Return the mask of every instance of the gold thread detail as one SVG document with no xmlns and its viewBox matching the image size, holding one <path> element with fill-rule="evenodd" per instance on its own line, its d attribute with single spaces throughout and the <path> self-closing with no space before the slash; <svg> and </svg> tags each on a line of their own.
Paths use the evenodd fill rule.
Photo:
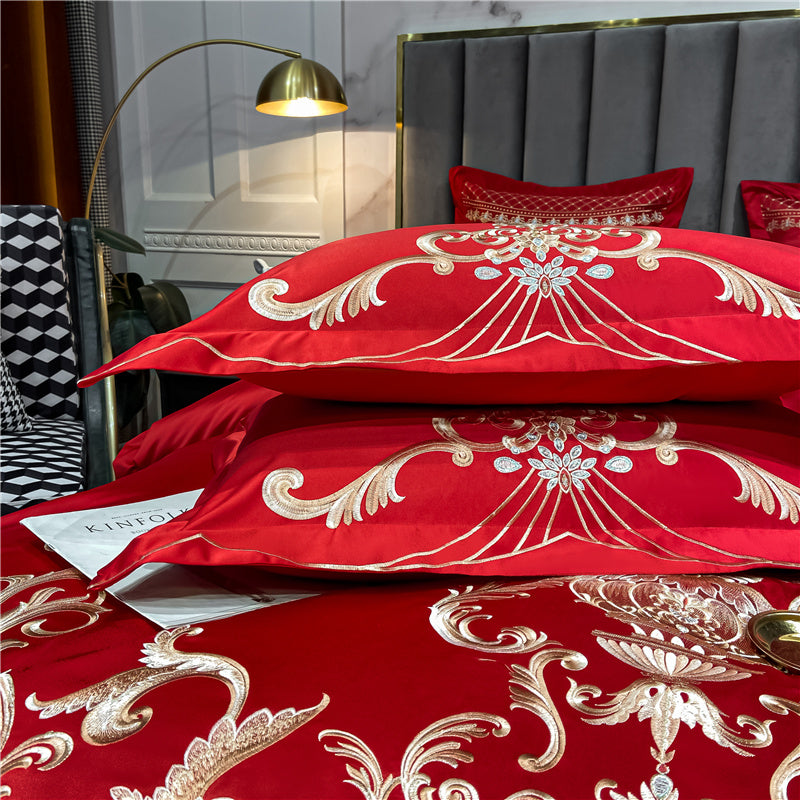
<svg viewBox="0 0 800 800">
<path fill-rule="evenodd" d="M 48 586 L 33 593 L 27 601 L 20 602 L 16 609 L 3 613 L 0 628 L 2 634 L 18 626 L 24 635 L 31 638 L 51 637 L 73 632 L 88 627 L 96 622 L 101 614 L 111 610 L 102 606 L 106 596 L 101 590 L 92 601 L 89 594 L 82 597 L 53 597 L 66 589 L 59 586 Z M 19 575 L 0 578 L 0 584 L 5 584 L 0 594 L 0 603 L 5 603 L 15 595 L 42 585 L 69 580 L 83 581 L 83 576 L 75 569 L 66 569 L 38 575 Z M 51 615 L 73 612 L 85 615 L 86 619 L 83 623 L 61 630 L 49 630 L 44 626 Z M 27 647 L 29 643 L 20 639 L 4 638 L 0 642 L 0 649 Z"/>
<path fill-rule="evenodd" d="M 51 770 L 63 763 L 73 751 L 73 739 L 64 732 L 49 731 L 29 738 L 3 755 L 0 761 L 0 773 L 5 774 L 14 769 L 27 769 L 33 767 L 41 771 Z M 13 727 L 15 711 L 15 692 L 13 680 L 8 672 L 0 673 L 0 750 L 5 750 Z M 7 797 L 11 795 L 11 788 L 6 785 L 0 785 L 0 797 Z"/>
<path fill-rule="evenodd" d="M 790 782 L 800 776 L 800 745 L 798 745 L 784 759 L 773 774 L 770 781 L 770 800 L 788 800 L 788 786 Z M 793 714 L 800 717 L 800 703 L 772 695 L 761 695 L 759 699 L 761 703 L 765 708 L 773 713 L 784 715 Z"/>
<path fill-rule="evenodd" d="M 87 712 L 81 727 L 82 738 L 89 744 L 104 745 L 119 741 L 140 731 L 149 721 L 153 714 L 152 708 L 145 706 L 133 707 L 150 690 L 180 679 L 204 676 L 217 679 L 227 685 L 231 697 L 226 715 L 236 718 L 241 710 L 248 692 L 249 680 L 247 672 L 236 662 L 226 657 L 202 652 L 180 652 L 173 647 L 180 636 L 196 636 L 203 629 L 187 626 L 181 626 L 172 630 L 160 631 L 153 642 L 144 644 L 142 662 L 145 666 L 114 675 L 106 680 L 52 701 L 40 701 L 34 693 L 27 698 L 26 705 L 30 710 L 39 711 L 42 719 L 85 708 Z"/>
</svg>

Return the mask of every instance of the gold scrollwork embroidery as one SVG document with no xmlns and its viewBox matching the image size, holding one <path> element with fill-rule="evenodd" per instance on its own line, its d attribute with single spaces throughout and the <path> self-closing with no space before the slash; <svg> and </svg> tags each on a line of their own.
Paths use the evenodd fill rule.
<svg viewBox="0 0 800 800">
<path fill-rule="evenodd" d="M 550 662 L 559 661 L 564 669 L 579 670 L 585 668 L 588 662 L 583 655 L 575 651 L 559 647 L 543 633 L 538 634 L 527 626 L 514 626 L 502 629 L 493 641 L 477 637 L 470 628 L 471 623 L 491 620 L 491 615 L 482 613 L 482 602 L 527 597 L 533 590 L 560 585 L 564 582 L 557 579 L 544 579 L 520 584 L 487 583 L 478 589 L 469 586 L 463 591 L 449 590 L 449 596 L 439 601 L 431 608 L 430 624 L 444 640 L 456 645 L 481 652 L 502 653 L 533 653 L 528 666 L 510 665 L 511 709 L 524 709 L 535 715 L 545 724 L 550 735 L 548 747 L 542 755 L 522 754 L 518 760 L 521 767 L 529 772 L 542 772 L 553 768 L 563 756 L 566 744 L 566 735 L 561 718 L 553 702 L 544 677 L 544 669 Z"/>
<path fill-rule="evenodd" d="M 776 512 L 776 499 L 780 520 L 788 519 L 796 524 L 800 518 L 800 489 L 744 458 L 708 444 L 675 438 L 677 427 L 673 420 L 663 419 L 659 421 L 659 430 L 652 436 L 639 442 L 616 442 L 620 449 L 638 451 L 653 449 L 660 463 L 670 466 L 678 463 L 678 451 L 683 450 L 705 453 L 722 461 L 735 473 L 741 484 L 741 493 L 735 497 L 736 502 L 745 503 L 749 500 L 755 509 L 761 507 L 769 516 Z"/>
<path fill-rule="evenodd" d="M 698 363 L 709 356 L 728 362 L 735 358 L 644 325 L 607 298 L 594 284 L 613 277 L 614 268 L 607 263 L 588 265 L 583 276 L 579 270 L 599 257 L 613 261 L 636 256 L 639 267 L 649 272 L 658 269 L 662 259 L 682 257 L 712 269 L 725 285 L 719 301 L 731 300 L 754 313 L 759 298 L 763 305 L 763 316 L 800 318 L 800 294 L 720 259 L 689 251 L 662 247 L 658 230 L 620 227 L 585 228 L 567 225 L 541 226 L 509 225 L 476 232 L 444 231 L 425 234 L 417 240 L 419 255 L 393 259 L 375 266 L 318 296 L 290 304 L 276 299 L 290 289 L 288 282 L 268 276 L 251 287 L 248 301 L 255 312 L 279 322 L 308 317 L 311 329 L 345 322 L 344 310 L 352 317 L 371 306 L 386 303 L 377 296 L 377 285 L 383 276 L 400 266 L 431 264 L 439 274 L 452 274 L 456 264 L 486 261 L 499 266 L 511 261 L 519 263 L 487 299 L 447 332 L 437 338 L 402 351 L 341 359 L 338 364 L 422 356 L 444 361 L 482 358 L 534 342 L 541 336 L 549 336 L 571 344 L 596 346 L 631 359 Z M 444 247 L 471 240 L 487 246 L 482 255 L 464 255 Z M 444 349 L 438 347 L 480 320 L 484 320 L 473 337 Z M 531 334 L 533 322 L 551 307 L 554 315 L 546 333 Z M 604 239 L 635 238 L 630 248 L 601 249 L 594 243 Z M 476 270 L 477 278 L 491 282 L 503 276 L 502 270 L 483 265 Z M 617 318 L 640 337 L 626 335 L 594 309 L 599 304 L 611 318 Z M 686 348 L 683 356 L 659 351 L 657 341 Z M 511 325 L 502 320 L 512 304 L 516 310 Z M 566 256 L 582 266 L 562 266 Z M 529 250 L 535 261 L 522 255 Z"/>
<path fill-rule="evenodd" d="M 41 701 L 33 694 L 26 699 L 28 709 L 39 711 L 41 718 L 50 718 L 62 713 L 70 713 L 84 707 L 87 711 L 81 730 L 83 739 L 89 744 L 102 745 L 119 741 L 140 731 L 151 719 L 154 710 L 148 706 L 133 707 L 147 692 L 176 680 L 204 676 L 217 679 L 228 687 L 231 698 L 226 715 L 236 718 L 241 710 L 249 689 L 249 676 L 242 666 L 233 660 L 223 656 L 199 652 L 182 652 L 175 649 L 175 641 L 183 635 L 192 636 L 199 634 L 202 629 L 188 626 L 182 626 L 172 630 L 160 631 L 153 642 L 144 644 L 142 662 L 145 666 L 115 675 L 99 683 L 52 701 Z"/>
<path fill-rule="evenodd" d="M 478 792 L 472 783 L 456 778 L 443 781 L 437 789 L 433 789 L 431 777 L 423 771 L 436 761 L 455 768 L 461 763 L 470 763 L 475 759 L 471 753 L 462 749 L 462 743 L 470 743 L 475 738 L 483 738 L 491 734 L 497 737 L 507 736 L 510 731 L 508 721 L 496 715 L 477 712 L 451 716 L 437 721 L 419 733 L 408 746 L 402 758 L 399 776 L 384 775 L 378 760 L 369 747 L 359 738 L 345 731 L 326 729 L 319 734 L 319 741 L 332 740 L 323 746 L 329 752 L 355 762 L 359 769 L 347 764 L 348 783 L 354 785 L 366 800 L 387 800 L 396 787 L 401 787 L 405 800 L 426 800 L 437 796 L 444 800 L 478 800 Z M 548 794 L 534 790 L 525 790 L 513 794 L 506 800 L 553 800 Z"/>
<path fill-rule="evenodd" d="M 468 238 L 467 234 L 437 232 L 420 237 L 417 243 L 426 256 L 415 256 L 393 259 L 378 265 L 324 293 L 310 300 L 293 303 L 282 302 L 276 299 L 287 292 L 290 287 L 284 280 L 268 277 L 254 284 L 249 291 L 248 300 L 252 309 L 263 316 L 280 321 L 298 320 L 308 316 L 311 329 L 318 330 L 324 323 L 331 327 L 335 322 L 345 322 L 344 309 L 352 319 L 362 310 L 366 310 L 372 305 L 382 305 L 386 303 L 377 296 L 377 288 L 381 278 L 396 268 L 412 264 L 430 264 L 438 275 L 450 275 L 454 269 L 454 259 L 460 261 L 474 261 L 483 260 L 483 255 L 452 257 L 435 247 L 434 240 L 443 238 L 450 242 L 463 241 Z"/>
<path fill-rule="evenodd" d="M 395 481 L 398 473 L 409 460 L 421 454 L 438 451 L 450 452 L 455 466 L 469 466 L 473 459 L 473 454 L 468 448 L 435 441 L 411 447 L 386 459 L 346 486 L 334 493 L 322 498 L 307 501 L 293 497 L 289 492 L 302 486 L 304 481 L 303 473 L 293 468 L 276 470 L 268 474 L 263 483 L 262 496 L 267 507 L 285 518 L 303 520 L 326 515 L 326 526 L 334 530 L 341 522 L 348 524 L 363 519 L 361 509 L 362 502 L 368 515 L 374 515 L 380 507 L 386 507 L 389 501 L 400 502 L 404 499 L 396 492 Z"/>
<path fill-rule="evenodd" d="M 63 763 L 73 751 L 73 739 L 64 732 L 49 731 L 32 737 L 3 754 L 0 763 L 0 774 L 5 774 L 14 769 L 28 769 L 32 766 L 41 771 L 53 769 Z M 0 750 L 5 750 L 14 724 L 14 715 L 15 691 L 12 678 L 8 672 L 0 673 Z M 11 788 L 6 785 L 0 785 L 0 797 L 7 797 L 11 795 Z"/>
<path fill-rule="evenodd" d="M 482 613 L 482 602 L 529 596 L 530 590 L 561 584 L 559 580 L 542 580 L 518 584 L 488 583 L 478 588 L 469 585 L 463 590 L 449 590 L 449 596 L 438 601 L 431 607 L 430 623 L 434 630 L 446 641 L 455 645 L 483 652 L 502 653 L 526 653 L 535 651 L 548 641 L 547 633 L 538 633 L 527 626 L 514 626 L 502 629 L 493 641 L 480 638 L 469 628 L 473 623 L 492 619 L 490 615 Z"/>
<path fill-rule="evenodd" d="M 794 779 L 800 777 L 800 745 L 797 745 L 781 763 L 773 774 L 770 783 L 770 800 L 788 800 L 788 785 Z M 759 699 L 762 705 L 771 712 L 783 715 L 793 714 L 800 717 L 800 703 L 772 695 L 762 695 Z"/>
<path fill-rule="evenodd" d="M 33 638 L 56 636 L 76 631 L 94 624 L 101 614 L 111 610 L 102 606 L 106 596 L 105 592 L 99 591 L 93 600 L 89 594 L 82 597 L 53 597 L 59 593 L 65 591 L 63 587 L 51 585 L 34 592 L 27 601 L 21 602 L 15 609 L 3 612 L 0 622 L 0 630 L 2 634 L 18 625 L 25 636 Z M 0 603 L 5 603 L 15 595 L 43 584 L 53 584 L 59 581 L 74 580 L 83 581 L 83 577 L 76 569 L 66 569 L 38 575 L 19 575 L 0 578 L 0 583 L 5 585 L 0 593 Z M 44 627 L 49 616 L 73 611 L 86 617 L 83 622 L 67 629 L 57 630 L 48 630 Z M 29 643 L 21 639 L 3 638 L 0 642 L 0 649 L 26 647 Z"/>
<path fill-rule="evenodd" d="M 225 773 L 248 758 L 260 752 L 307 723 L 328 705 L 329 698 L 324 694 L 322 701 L 316 706 L 298 711 L 293 708 L 284 709 L 274 714 L 265 708 L 260 709 L 237 725 L 235 717 L 226 714 L 215 723 L 207 739 L 195 738 L 189 746 L 182 765 L 174 765 L 170 768 L 163 787 L 157 788 L 151 797 L 144 798 L 140 791 L 121 786 L 113 787 L 110 792 L 113 800 L 183 800 L 187 798 L 202 798 L 213 783 Z"/>
<path fill-rule="evenodd" d="M 231 698 L 227 709 L 212 727 L 207 739 L 194 738 L 185 752 L 184 763 L 174 765 L 169 769 L 163 786 L 157 789 L 149 800 L 179 800 L 202 797 L 214 781 L 240 763 L 292 733 L 327 707 L 330 699 L 325 694 L 318 705 L 298 711 L 290 707 L 274 714 L 267 708 L 260 708 L 241 722 L 237 721 L 249 692 L 250 678 L 244 667 L 232 659 L 210 653 L 177 651 L 175 641 L 182 636 L 197 636 L 203 629 L 183 625 L 173 630 L 159 632 L 152 643 L 145 643 L 143 649 L 145 666 L 115 675 L 106 680 L 53 701 L 39 701 L 33 693 L 25 704 L 45 718 L 86 708 L 81 730 L 83 739 L 91 745 L 106 745 L 118 742 L 140 731 L 152 717 L 154 711 L 148 707 L 133 708 L 145 693 L 179 679 L 207 676 L 221 681 L 228 687 Z M 140 790 L 117 786 L 110 791 L 114 800 L 145 800 Z"/>
<path fill-rule="evenodd" d="M 522 754 L 518 760 L 521 767 L 529 772 L 541 772 L 554 768 L 563 756 L 566 746 L 566 735 L 563 723 L 553 701 L 544 679 L 544 669 L 550 662 L 559 661 L 564 669 L 575 671 L 584 669 L 588 663 L 587 659 L 579 652 L 565 648 L 551 647 L 532 655 L 527 668 L 519 665 L 511 665 L 511 685 L 512 709 L 518 708 L 527 710 L 544 722 L 550 735 L 550 740 L 546 750 L 540 757 L 529 754 Z"/>
<path fill-rule="evenodd" d="M 759 299 L 763 305 L 762 317 L 773 316 L 779 319 L 783 314 L 794 320 L 800 319 L 800 292 L 786 288 L 742 268 L 713 257 L 678 249 L 651 247 L 649 251 L 637 257 L 640 267 L 649 271 L 658 269 L 661 260 L 669 258 L 689 258 L 713 270 L 720 278 L 724 287 L 722 294 L 716 298 L 724 302 L 732 300 L 738 305 L 743 305 L 750 312 L 756 312 Z"/>
<path fill-rule="evenodd" d="M 613 435 L 613 428 L 622 415 L 606 411 L 573 410 L 570 415 L 533 409 L 515 417 L 506 412 L 430 420 L 440 439 L 409 446 L 376 465 L 338 491 L 321 498 L 298 498 L 291 493 L 305 482 L 301 471 L 291 466 L 270 471 L 262 482 L 262 500 L 274 512 L 288 519 L 303 520 L 325 515 L 328 528 L 362 520 L 361 503 L 371 516 L 390 501 L 403 501 L 394 486 L 399 471 L 415 457 L 436 451 L 450 453 L 456 466 L 472 465 L 475 454 L 508 453 L 495 459 L 495 470 L 509 474 L 519 471 L 521 478 L 491 512 L 470 529 L 433 549 L 400 554 L 383 562 L 364 565 L 341 565 L 354 569 L 410 569 L 495 561 L 544 547 L 566 536 L 675 559 L 686 559 L 676 541 L 690 542 L 703 549 L 692 560 L 713 564 L 726 564 L 724 557 L 745 557 L 675 530 L 656 518 L 620 488 L 618 475 L 634 468 L 632 459 L 618 454 L 600 464 L 585 448 L 608 456 L 613 450 L 635 452 L 654 451 L 660 464 L 675 465 L 678 450 L 693 450 L 720 460 L 738 476 L 742 488 L 735 500 L 795 524 L 800 520 L 800 488 L 741 456 L 701 443 L 677 438 L 678 423 L 663 415 L 629 414 L 629 421 L 656 427 L 639 439 L 625 440 Z M 465 542 L 492 524 L 498 531 L 492 539 L 465 553 Z M 476 434 L 471 438 L 456 429 L 463 424 L 487 428 L 493 437 L 489 442 Z M 569 528 L 559 529 L 559 512 L 562 503 L 576 512 Z M 536 447 L 541 458 L 528 458 L 528 470 L 517 457 Z M 668 535 L 658 537 L 645 533 L 655 525 Z M 765 559 L 753 553 L 747 562 L 754 566 Z M 553 442 L 555 452 L 543 444 Z M 441 560 L 425 560 L 437 554 Z M 447 557 L 447 550 L 460 555 Z"/>
</svg>

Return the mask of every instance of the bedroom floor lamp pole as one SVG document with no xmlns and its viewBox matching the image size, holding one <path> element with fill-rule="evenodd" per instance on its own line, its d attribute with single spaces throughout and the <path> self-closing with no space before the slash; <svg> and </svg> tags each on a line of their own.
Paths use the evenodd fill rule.
<svg viewBox="0 0 800 800">
<path fill-rule="evenodd" d="M 347 101 L 341 84 L 327 68 L 312 60 L 303 58 L 299 52 L 243 40 L 222 38 L 202 40 L 182 46 L 160 57 L 137 76 L 118 102 L 107 125 L 97 150 L 90 177 L 85 204 L 84 217 L 89 218 L 92 196 L 102 156 L 113 127 L 124 104 L 144 78 L 165 61 L 192 49 L 220 44 L 245 46 L 285 56 L 288 58 L 270 70 L 261 82 L 257 93 L 256 108 L 259 112 L 280 116 L 299 117 L 323 116 L 342 112 L 347 109 Z M 98 260 L 98 289 L 100 293 L 101 335 L 104 361 L 109 361 L 112 356 L 106 299 L 102 246 L 96 245 Z M 106 403 L 109 410 L 108 428 L 109 448 L 112 461 L 117 451 L 116 402 L 113 377 L 104 380 Z"/>
</svg>

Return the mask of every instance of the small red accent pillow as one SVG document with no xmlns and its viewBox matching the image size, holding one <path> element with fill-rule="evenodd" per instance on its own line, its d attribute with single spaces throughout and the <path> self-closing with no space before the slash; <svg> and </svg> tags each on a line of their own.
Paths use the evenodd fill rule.
<svg viewBox="0 0 800 800">
<path fill-rule="evenodd" d="M 188 406 L 154 422 L 149 428 L 124 444 L 113 463 L 115 476 L 119 478 L 148 466 L 180 448 L 198 441 L 227 435 L 243 428 L 248 415 L 277 394 L 273 391 L 246 381 L 239 381 L 222 388 Z"/>
<path fill-rule="evenodd" d="M 763 181 L 741 181 L 742 196 L 751 237 L 768 240 L 800 247 L 800 184 Z"/>
<path fill-rule="evenodd" d="M 327 403 L 284 396 L 265 403 L 231 463 L 206 488 L 194 508 L 172 521 L 141 535 L 99 573 L 96 585 L 108 585 L 147 561 L 202 565 L 245 564 L 285 569 L 356 573 L 434 572 L 508 576 L 621 572 L 714 572 L 764 566 L 800 566 L 800 462 L 796 414 L 773 404 L 668 404 L 598 408 L 563 407 L 461 408 Z"/>
<path fill-rule="evenodd" d="M 538 224 L 636 225 L 678 227 L 693 179 L 693 168 L 676 168 L 623 180 L 587 186 L 555 187 L 517 180 L 471 167 L 457 166 L 450 169 L 449 178 L 455 209 L 455 222 L 524 222 Z"/>
<path fill-rule="evenodd" d="M 285 393 L 344 400 L 450 403 L 657 402 L 675 399 L 722 400 L 775 397 L 800 387 L 800 281 L 794 252 L 785 247 L 744 237 L 676 229 L 464 224 L 395 230 L 337 241 L 296 257 L 233 292 L 212 311 L 179 328 L 146 339 L 81 381 L 84 386 L 120 370 L 152 368 L 243 377 Z"/>
</svg>

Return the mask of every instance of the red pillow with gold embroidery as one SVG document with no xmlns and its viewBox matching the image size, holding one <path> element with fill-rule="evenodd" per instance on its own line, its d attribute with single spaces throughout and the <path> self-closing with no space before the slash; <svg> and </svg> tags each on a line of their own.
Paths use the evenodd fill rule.
<svg viewBox="0 0 800 800">
<path fill-rule="evenodd" d="M 678 228 L 693 179 L 693 168 L 676 168 L 613 182 L 585 186 L 555 187 L 517 180 L 494 173 L 466 166 L 456 166 L 448 172 L 455 209 L 455 222 L 522 222 L 542 224 L 635 225 Z"/>
<path fill-rule="evenodd" d="M 179 328 L 146 339 L 81 381 L 85 386 L 117 371 L 147 368 L 236 375 L 283 392 L 329 399 L 441 403 L 659 402 L 674 399 L 721 400 L 775 397 L 800 387 L 800 281 L 794 252 L 783 246 L 742 237 L 677 229 L 465 224 L 396 230 L 341 240 L 297 256 L 238 289 L 208 313 Z"/>
<path fill-rule="evenodd" d="M 273 568 L 355 573 L 437 572 L 488 575 L 708 572 L 763 566 L 800 566 L 800 458 L 796 413 L 772 404 L 661 404 L 650 406 L 461 408 L 327 403 L 284 396 L 265 403 L 231 463 L 207 487 L 194 508 L 172 522 L 140 535 L 97 576 L 103 586 L 148 561 L 202 565 L 247 564 Z"/>
<path fill-rule="evenodd" d="M 800 247 L 800 184 L 792 183 L 761 181 L 742 181 L 740 186 L 751 237 L 768 240 Z"/>
</svg>

